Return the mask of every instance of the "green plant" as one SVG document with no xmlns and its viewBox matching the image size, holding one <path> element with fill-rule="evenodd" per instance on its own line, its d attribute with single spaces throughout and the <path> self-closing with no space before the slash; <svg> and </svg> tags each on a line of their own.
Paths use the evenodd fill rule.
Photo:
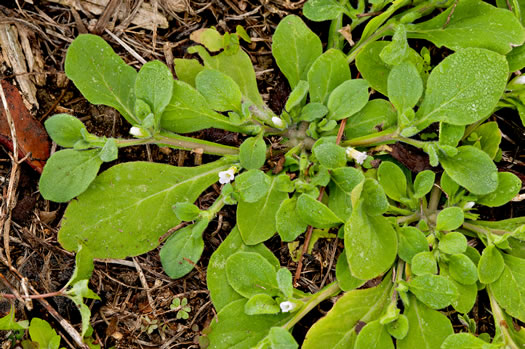
<svg viewBox="0 0 525 349">
<path fill-rule="evenodd" d="M 280 116 L 269 109 L 259 94 L 250 57 L 240 48 L 240 39 L 250 40 L 242 29 L 223 35 L 211 27 L 191 35 L 196 44 L 188 52 L 198 54 L 203 64 L 195 59 L 175 59 L 176 81 L 161 61 L 145 63 L 138 73 L 123 62 L 99 36 L 81 35 L 71 43 L 66 59 L 66 73 L 90 103 L 114 106 L 131 125 L 132 140 L 92 136 L 78 119 L 60 113 L 44 123 L 53 141 L 65 148 L 51 156 L 40 179 L 41 194 L 50 201 L 69 202 L 58 238 L 64 248 L 77 252 L 77 270 L 71 282 L 90 279 L 94 258 L 121 258 L 154 250 L 164 232 L 184 221 L 190 222 L 170 237 L 159 251 L 166 274 L 176 279 L 192 271 L 204 249 L 203 232 L 224 205 L 237 205 L 237 225 L 211 257 L 207 270 L 208 290 L 218 313 L 201 344 L 213 348 L 298 348 L 289 330 L 319 303 L 344 291 L 328 314 L 310 327 L 302 348 L 394 348 L 465 348 L 517 348 L 525 345 L 524 331 L 512 319 L 525 321 L 524 239 L 524 217 L 492 222 L 480 220 L 476 207 L 504 205 L 517 194 L 523 184 L 512 172 L 499 172 L 494 162 L 501 158 L 501 134 L 495 121 L 486 121 L 495 110 L 509 103 L 509 65 L 525 67 L 525 58 L 514 54 L 525 41 L 520 14 L 478 0 L 446 1 L 370 1 L 370 13 L 363 0 L 354 9 L 346 1 L 309 0 L 303 12 L 313 20 L 332 20 L 328 49 L 323 52 L 321 40 L 296 16 L 285 17 L 274 31 L 272 54 L 293 89 Z M 336 231 L 346 247 L 337 260 L 336 281 L 312 295 L 294 288 L 301 271 L 301 258 L 312 236 L 326 236 Z M 140 144 L 155 144 L 222 156 L 218 161 L 187 169 L 146 162 L 121 163 L 96 176 L 101 163 L 116 160 L 119 148 Z M 439 310 L 450 306 L 460 314 L 469 314 L 480 291 L 488 293 L 496 330 L 494 337 L 453 332 L 451 321 Z M 263 244 L 277 232 L 282 241 L 292 243 L 306 231 L 295 278 Z M 248 135 L 239 149 L 179 135 L 212 127 Z M 423 171 L 406 167 L 390 155 L 390 144 L 405 143 L 429 155 Z M 214 204 L 204 211 L 193 204 L 202 192 L 218 180 L 224 186 Z M 441 61 L 425 46 L 419 54 L 408 43 L 414 37 L 454 51 Z M 335 33 L 355 34 L 349 52 Z M 266 160 L 275 153 L 284 158 L 283 166 L 271 168 Z M 359 289 L 367 280 L 382 278 L 377 287 Z M 267 136 L 282 136 L 278 148 L 265 142 Z M 352 79 L 350 65 L 354 63 L 362 78 Z M 352 20 L 350 29 L 341 27 L 344 14 Z M 439 7 L 445 10 L 428 19 Z"/>
<path fill-rule="evenodd" d="M 177 311 L 176 319 L 183 319 L 185 320 L 189 318 L 189 313 L 191 312 L 191 308 L 188 304 L 188 300 L 184 297 L 181 302 L 181 298 L 174 298 L 170 306 L 170 310 Z"/>
</svg>

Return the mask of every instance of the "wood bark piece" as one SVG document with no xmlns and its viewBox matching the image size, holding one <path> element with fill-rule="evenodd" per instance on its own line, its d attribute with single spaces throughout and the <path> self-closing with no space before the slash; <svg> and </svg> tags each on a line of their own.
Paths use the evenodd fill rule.
<svg viewBox="0 0 525 349">
<path fill-rule="evenodd" d="M 3 56 L 8 65 L 11 67 L 22 92 L 27 101 L 30 105 L 29 108 L 35 107 L 38 108 L 38 102 L 36 96 L 36 88 L 30 78 L 26 63 L 26 59 L 21 46 L 18 40 L 18 34 L 15 26 L 7 24 L 0 24 L 0 48 L 1 46 Z"/>
<path fill-rule="evenodd" d="M 169 26 L 167 18 L 159 12 L 154 13 L 150 3 L 144 2 L 139 9 L 131 21 L 131 24 L 143 28 L 152 30 L 155 23 L 158 28 L 167 29 Z M 110 0 L 86 0 L 81 2 L 81 4 L 76 0 L 50 0 L 50 2 L 56 3 L 73 8 L 78 11 L 86 10 L 95 15 L 101 15 L 106 8 Z M 116 11 L 119 20 L 124 20 L 127 16 L 126 5 L 122 2 L 118 7 Z"/>
</svg>

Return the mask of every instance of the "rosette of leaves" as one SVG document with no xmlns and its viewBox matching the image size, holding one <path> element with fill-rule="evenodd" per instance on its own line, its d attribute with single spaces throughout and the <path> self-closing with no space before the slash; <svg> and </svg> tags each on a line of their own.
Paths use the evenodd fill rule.
<svg viewBox="0 0 525 349">
<path fill-rule="evenodd" d="M 244 31 L 222 34 L 213 28 L 200 30 L 191 36 L 197 44 L 188 50 L 201 59 L 175 59 L 176 81 L 160 62 L 144 65 L 138 73 L 119 59 L 100 38 L 81 36 L 72 43 L 66 62 L 66 72 L 89 101 L 114 106 L 133 127 L 134 140 L 108 139 L 92 136 L 72 116 L 54 116 L 46 125 L 53 139 L 67 150 L 47 165 L 40 187 L 44 196 L 69 188 L 61 202 L 79 195 L 68 207 L 58 240 L 65 248 L 77 251 L 78 274 L 89 277 L 92 258 L 120 258 L 144 253 L 158 246 L 158 238 L 183 221 L 189 223 L 166 241 L 160 253 L 167 274 L 175 278 L 188 274 L 199 259 L 204 246 L 203 232 L 224 204 L 237 204 L 236 225 L 211 258 L 207 270 L 208 286 L 217 314 L 201 343 L 212 348 L 295 348 L 299 346 L 289 332 L 314 306 L 344 290 L 331 310 L 311 327 L 301 347 L 382 348 L 473 348 L 520 347 L 525 342 L 521 328 L 512 327 L 512 318 L 525 321 L 525 308 L 521 299 L 525 283 L 522 279 L 524 218 L 490 222 L 478 219 L 477 206 L 497 207 L 507 203 L 521 190 L 522 182 L 511 172 L 499 172 L 495 163 L 501 159 L 501 133 L 496 122 L 485 122 L 507 97 L 511 48 L 524 43 L 525 35 L 519 14 L 478 0 L 440 2 L 372 1 L 369 14 L 360 0 L 357 8 L 336 0 L 309 0 L 303 12 L 313 20 L 332 20 L 329 42 L 325 50 L 318 36 L 297 16 L 284 17 L 273 35 L 272 55 L 292 89 L 284 109 L 277 115 L 266 107 L 258 91 L 251 60 L 240 46 L 240 38 L 249 40 Z M 277 233 L 282 241 L 293 243 L 304 233 L 314 237 L 338 235 L 344 242 L 344 252 L 338 257 L 335 281 L 312 295 L 294 288 L 293 276 L 263 244 Z M 119 146 L 153 143 L 224 156 L 219 161 L 192 168 L 176 168 L 168 165 L 138 162 L 119 164 L 97 176 L 99 162 L 115 160 Z M 496 328 L 494 339 L 468 333 L 454 334 L 450 319 L 439 310 L 449 307 L 464 315 L 470 312 L 480 291 L 488 294 Z M 196 140 L 180 134 L 213 127 L 249 135 L 238 148 Z M 394 143 L 405 143 L 427 154 L 421 169 L 400 162 L 390 154 Z M 215 203 L 206 210 L 192 205 L 202 192 L 219 179 L 224 185 Z M 428 44 L 452 50 L 446 57 L 430 57 L 429 47 L 419 53 L 409 46 L 412 38 L 427 40 Z M 359 25 L 364 26 L 348 50 L 336 34 L 340 28 L 346 36 Z M 81 185 L 69 175 L 73 171 L 86 172 Z M 377 287 L 359 288 L 371 279 L 381 280 Z M 351 29 L 342 28 L 342 16 L 350 17 Z M 66 178 L 51 185 L 44 175 Z M 267 159 L 275 154 L 281 157 L 278 167 Z M 280 136 L 280 145 L 268 142 L 268 136 Z M 352 63 L 361 77 L 352 78 Z M 70 155 L 77 160 L 63 165 Z"/>
</svg>

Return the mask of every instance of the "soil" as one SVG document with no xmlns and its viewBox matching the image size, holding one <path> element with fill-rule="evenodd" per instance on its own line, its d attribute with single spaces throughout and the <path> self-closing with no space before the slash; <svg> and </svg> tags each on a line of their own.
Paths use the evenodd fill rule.
<svg viewBox="0 0 525 349">
<path fill-rule="evenodd" d="M 81 119 L 90 132 L 110 137 L 127 137 L 130 125 L 111 108 L 89 104 L 64 74 L 65 51 L 73 38 L 84 31 L 98 32 L 126 62 L 139 69 L 140 63 L 103 29 L 113 32 L 130 45 L 146 61 L 159 59 L 173 69 L 172 58 L 191 56 L 185 50 L 192 44 L 188 36 L 197 29 L 215 26 L 221 31 L 232 31 L 241 24 L 255 41 L 244 46 L 255 66 L 259 88 L 268 104 L 275 112 L 280 112 L 290 91 L 286 81 L 276 66 L 271 55 L 271 36 L 281 18 L 289 14 L 299 14 L 304 1 L 276 0 L 152 1 L 169 22 L 169 28 L 144 29 L 126 20 L 92 13 L 85 9 L 76 10 L 50 1 L 22 1 L 6 0 L 0 6 L 0 25 L 6 23 L 30 31 L 32 53 L 41 59 L 41 64 L 28 74 L 37 85 L 36 98 L 40 105 L 29 110 L 39 123 L 55 113 L 67 112 Z M 206 286 L 206 266 L 210 256 L 234 226 L 235 208 L 226 206 L 204 234 L 205 247 L 203 256 L 194 270 L 184 278 L 172 281 L 162 270 L 157 249 L 140 256 L 123 260 L 97 261 L 89 286 L 102 300 L 87 301 L 92 313 L 93 338 L 104 348 L 198 348 L 198 336 L 215 315 Z M 39 172 L 23 162 L 16 170 L 19 175 L 17 183 L 9 189 L 13 178 L 12 151 L 6 142 L 0 149 L 0 187 L 2 191 L 2 212 L 8 212 L 9 200 L 12 204 L 8 241 L 3 241 L 0 252 L 0 293 L 24 293 L 23 279 L 35 289 L 29 294 L 57 292 L 69 279 L 74 268 L 74 254 L 63 249 L 57 241 L 57 234 L 66 205 L 46 201 L 38 193 Z M 311 255 L 305 255 L 300 287 L 305 291 L 315 292 L 335 278 L 335 260 L 342 249 L 342 241 L 319 239 Z M 492 117 L 499 124 L 505 136 L 502 144 L 504 160 L 497 165 L 525 179 L 525 169 L 523 148 L 524 130 L 514 112 L 502 110 Z M 213 157 L 153 146 L 124 148 L 116 162 L 104 165 L 102 170 L 120 162 L 141 160 L 188 166 L 209 162 Z M 34 300 L 31 307 L 11 299 L 0 301 L 0 316 L 5 315 L 14 304 L 17 320 L 39 317 L 49 321 L 62 337 L 62 346 L 76 348 L 74 342 L 40 302 Z M 75 305 L 64 297 L 47 297 L 47 302 L 66 320 L 79 330 L 80 318 Z M 484 219 L 500 219 L 525 215 L 525 205 L 517 202 L 495 209 L 485 209 L 480 212 Z M 219 130 L 204 130 L 191 136 L 225 144 L 238 146 L 242 141 L 239 135 Z M 472 314 L 480 331 L 493 331 L 486 299 L 480 298 Z M 287 245 L 275 237 L 266 243 L 285 266 L 294 273 L 296 265 L 291 259 Z M 330 308 L 332 302 L 325 302 L 295 327 L 294 334 L 299 341 L 311 325 Z M 191 308 L 188 319 L 177 319 L 170 305 L 174 298 L 186 298 Z M 409 155 L 413 150 L 398 146 L 399 161 L 415 161 L 416 168 L 428 166 L 428 159 Z M 220 188 L 213 185 L 196 203 L 202 208 L 210 207 Z M 16 75 L 5 62 L 0 67 L 1 78 L 17 86 Z M 9 332 L 0 332 L 1 348 L 8 348 L 16 341 Z M 327 25 L 310 23 L 310 27 L 326 39 Z M 143 1 L 126 0 L 129 12 Z M 460 330 L 462 326 L 455 316 L 451 315 Z M 12 269 L 7 267 L 7 257 L 12 261 Z"/>
</svg>

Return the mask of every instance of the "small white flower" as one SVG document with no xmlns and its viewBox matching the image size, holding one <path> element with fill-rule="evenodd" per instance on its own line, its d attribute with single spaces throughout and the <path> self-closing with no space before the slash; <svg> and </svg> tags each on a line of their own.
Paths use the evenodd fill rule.
<svg viewBox="0 0 525 349">
<path fill-rule="evenodd" d="M 347 147 L 346 149 L 346 153 L 348 157 L 354 159 L 358 164 L 362 165 L 367 158 L 367 156 L 366 152 L 361 152 L 351 147 Z"/>
<path fill-rule="evenodd" d="M 284 313 L 292 311 L 296 306 L 297 305 L 292 302 L 288 301 L 284 301 L 286 302 L 281 302 L 280 305 L 281 311 Z"/>
<path fill-rule="evenodd" d="M 133 126 L 130 130 L 129 133 L 134 136 L 137 137 L 146 137 L 149 135 L 140 127 Z"/>
<path fill-rule="evenodd" d="M 219 172 L 219 183 L 221 184 L 225 184 L 229 183 L 234 179 L 236 171 L 236 168 L 233 166 L 228 169 L 229 170 Z"/>
<path fill-rule="evenodd" d="M 469 201 L 471 202 L 467 202 L 463 207 L 465 209 L 470 209 L 474 207 L 475 203 L 476 202 Z"/>
<path fill-rule="evenodd" d="M 284 128 L 284 124 L 283 120 L 278 117 L 274 116 L 271 120 L 274 125 L 279 128 Z"/>
</svg>

